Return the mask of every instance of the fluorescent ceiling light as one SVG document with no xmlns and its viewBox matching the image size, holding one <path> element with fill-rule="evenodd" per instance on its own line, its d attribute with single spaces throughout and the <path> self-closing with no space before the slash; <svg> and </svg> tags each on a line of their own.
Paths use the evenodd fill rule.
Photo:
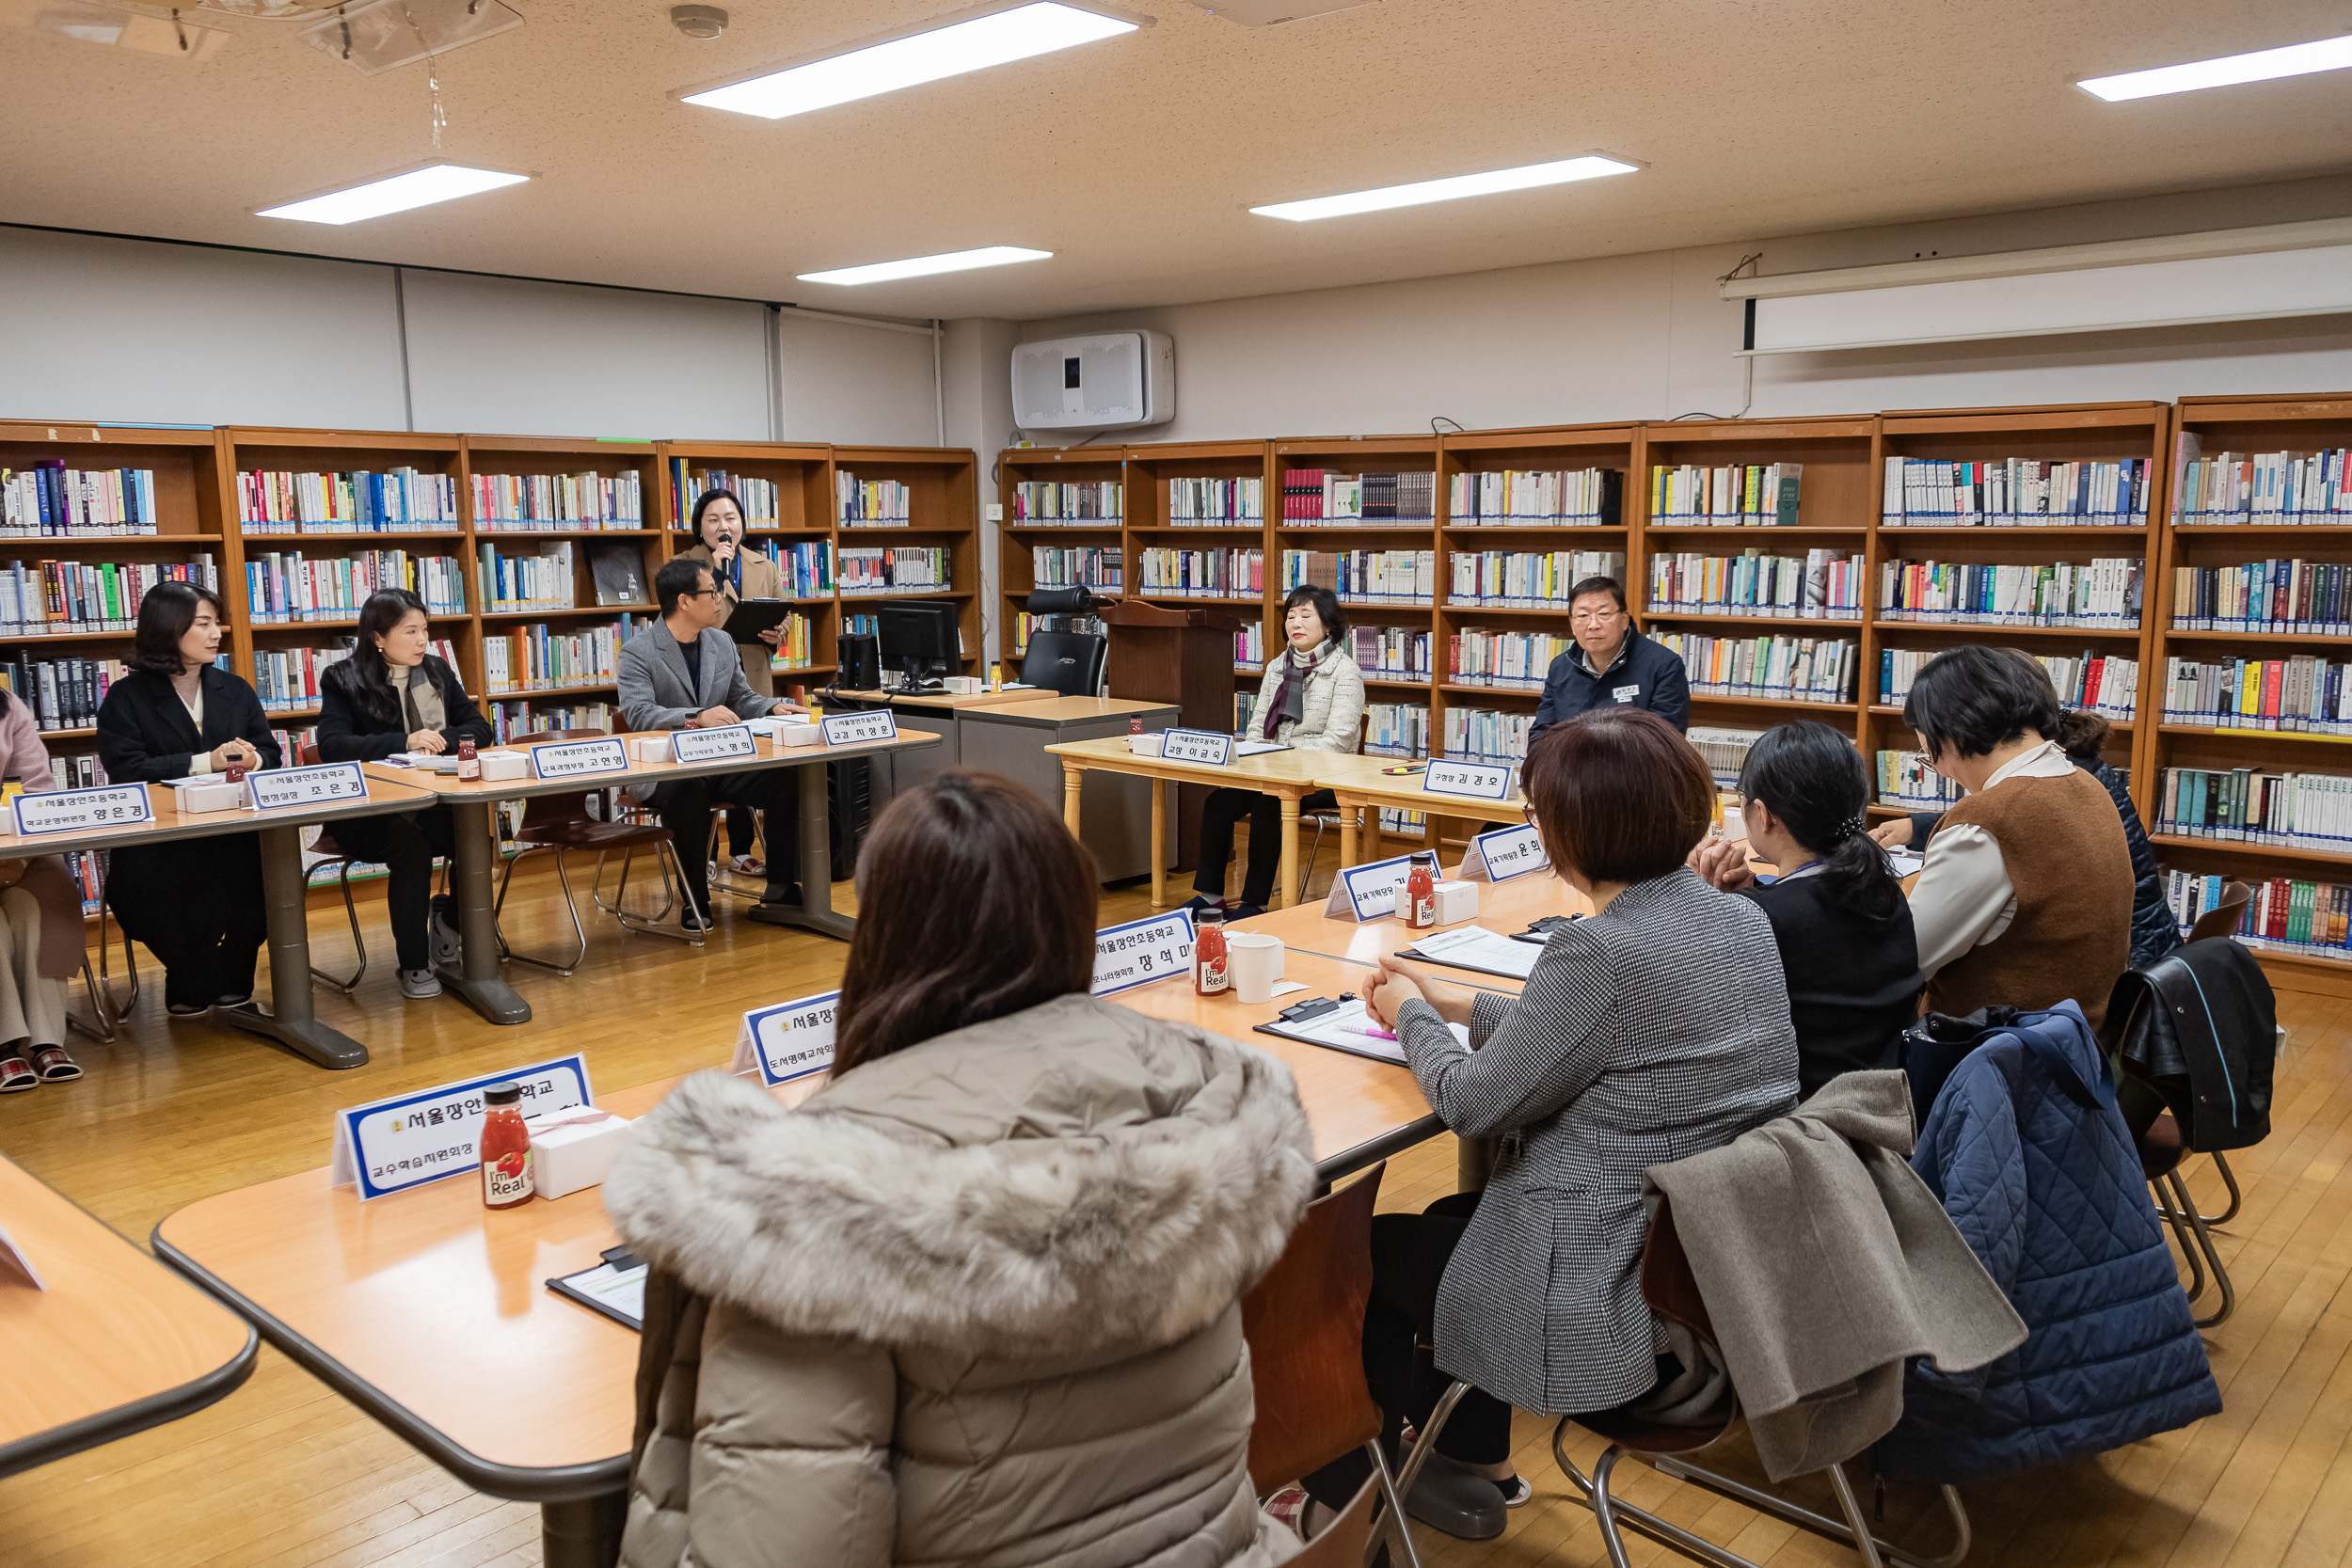
<svg viewBox="0 0 2352 1568">
<path fill-rule="evenodd" d="M 2173 66 L 2085 80 L 2076 85 L 2106 102 L 2116 102 L 2298 75 L 2352 67 L 2352 34 L 2315 41 Z"/>
<path fill-rule="evenodd" d="M 395 213 L 526 182 L 529 176 L 442 164 L 259 212 L 256 215 L 341 225 Z"/>
<path fill-rule="evenodd" d="M 857 285 L 988 267 L 1051 258 L 1051 251 L 999 245 L 798 275 L 801 281 L 845 285 Z"/>
<path fill-rule="evenodd" d="M 683 102 L 776 119 L 1136 31 L 1138 22 L 1046 0 L 1036 0 L 798 65 L 744 81 L 686 95 Z"/>
<path fill-rule="evenodd" d="M 1294 221 L 1305 221 L 1549 185 L 1636 171 L 1639 166 L 1595 153 L 1554 162 L 1251 208 L 1250 213 Z"/>
</svg>

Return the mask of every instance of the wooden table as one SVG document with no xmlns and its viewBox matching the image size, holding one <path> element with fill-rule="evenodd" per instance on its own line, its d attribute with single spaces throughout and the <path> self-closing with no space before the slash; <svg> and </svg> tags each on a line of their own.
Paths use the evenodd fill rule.
<svg viewBox="0 0 2352 1568">
<path fill-rule="evenodd" d="M 225 1397 L 250 1376 L 259 1342 L 252 1327 L 111 1228 L 5 1159 L 0 1157 L 0 1218 L 48 1287 L 38 1291 L 9 1273 L 0 1278 L 0 1474 L 4 1477 L 191 1414 Z"/>
<path fill-rule="evenodd" d="M 797 911 L 778 911 L 779 923 L 846 940 L 855 922 L 833 910 L 828 794 L 821 768 L 825 763 L 940 744 L 934 734 L 902 734 L 898 739 L 839 746 L 772 747 L 761 742 L 753 755 L 696 764 L 631 761 L 628 769 L 546 781 L 527 776 L 510 781 L 459 783 L 453 774 L 437 774 L 382 762 L 366 765 L 371 775 L 427 791 L 451 806 L 455 818 L 453 889 L 459 915 L 461 952 L 457 964 L 436 968 L 443 982 L 493 1024 L 522 1024 L 532 1017 L 530 1006 L 500 974 L 492 882 L 495 846 L 491 812 L 496 800 L 580 792 L 784 767 L 804 768 L 799 790 L 799 845 L 803 902 Z M 624 741 L 676 732 L 632 732 L 617 736 Z"/>
<path fill-rule="evenodd" d="M 1316 783 L 1337 797 L 1341 829 L 1341 866 L 1359 864 L 1359 835 L 1365 812 L 1393 809 L 1513 826 L 1524 824 L 1524 797 L 1517 787 L 1502 800 L 1486 800 L 1451 794 L 1433 794 L 1423 787 L 1424 773 L 1390 774 L 1388 768 L 1412 765 L 1402 759 L 1368 754 L 1317 753 Z M 1374 844 L 1378 845 L 1377 816 L 1370 818 Z"/>
<path fill-rule="evenodd" d="M 1167 784 L 1192 784 L 1246 789 L 1274 796 L 1280 803 L 1280 853 L 1276 890 L 1276 908 L 1288 908 L 1295 896 L 1300 801 L 1322 785 L 1314 775 L 1320 759 L 1331 754 L 1290 749 L 1243 757 L 1224 767 L 1179 761 L 1131 752 L 1124 736 L 1112 736 L 1100 739 L 1064 743 L 1045 748 L 1060 758 L 1065 779 L 1065 822 L 1075 836 L 1081 825 L 1080 795 L 1085 773 L 1090 768 L 1152 779 L 1151 837 L 1152 903 L 1154 908 L 1167 907 Z"/>
<path fill-rule="evenodd" d="M 1369 963 L 1409 945 L 1420 934 L 1393 916 L 1361 922 L 1324 915 L 1321 903 L 1275 912 L 1232 924 L 1231 929 L 1264 932 L 1280 938 L 1288 950 L 1327 956 L 1357 963 Z M 1506 935 L 1524 928 L 1531 921 L 1547 914 L 1590 913 L 1590 903 L 1549 870 L 1526 873 L 1500 883 L 1479 883 L 1480 910 L 1471 919 L 1455 925 L 1481 925 Z M 1446 977 L 1496 989 L 1518 990 L 1516 983 L 1466 971 L 1439 970 Z"/>
<path fill-rule="evenodd" d="M 34 835 L 0 831 L 0 859 L 25 858 L 80 850 L 100 850 L 236 833 L 256 833 L 262 865 L 271 990 L 271 1006 L 265 1012 L 257 1003 L 215 1008 L 214 1019 L 274 1039 L 324 1069 L 345 1069 L 364 1066 L 370 1057 L 363 1044 L 316 1020 L 309 950 L 307 880 L 302 861 L 301 829 L 317 823 L 417 810 L 432 799 L 405 781 L 370 777 L 367 799 L 260 812 L 245 807 L 182 816 L 176 809 L 174 792 L 160 785 L 145 785 L 153 821 Z M 102 1026 L 112 1028 L 110 1002 L 102 994 L 93 998 Z"/>
</svg>

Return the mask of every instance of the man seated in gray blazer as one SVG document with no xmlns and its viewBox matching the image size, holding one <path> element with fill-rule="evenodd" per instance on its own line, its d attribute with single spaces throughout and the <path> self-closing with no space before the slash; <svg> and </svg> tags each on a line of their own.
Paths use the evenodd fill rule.
<svg viewBox="0 0 2352 1568">
<path fill-rule="evenodd" d="M 655 595 L 664 618 L 632 638 L 619 653 L 617 681 L 623 721 L 631 731 L 672 730 L 733 724 L 790 705 L 758 694 L 748 684 L 735 642 L 721 629 L 727 607 L 707 562 L 682 556 L 665 563 L 655 577 Z M 798 909 L 798 768 L 781 768 L 686 779 L 655 786 L 648 793 L 660 821 L 673 835 L 685 879 L 686 924 L 708 928 L 707 855 L 712 800 L 765 810 L 768 881 L 761 902 L 750 911 L 753 919 L 779 925 L 781 908 Z M 635 799 L 648 799 L 644 785 L 629 790 Z"/>
</svg>

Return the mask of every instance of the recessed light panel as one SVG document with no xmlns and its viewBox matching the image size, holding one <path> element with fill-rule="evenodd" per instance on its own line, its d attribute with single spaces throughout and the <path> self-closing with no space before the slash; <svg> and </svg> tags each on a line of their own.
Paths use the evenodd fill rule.
<svg viewBox="0 0 2352 1568">
<path fill-rule="evenodd" d="M 797 275 L 798 280 L 842 285 L 858 285 L 1048 259 L 1053 252 L 1002 245 Z"/>
<path fill-rule="evenodd" d="M 1640 166 L 1596 154 L 1554 162 L 1251 208 L 1253 214 L 1301 222 L 1543 186 L 1632 172 Z"/>
<path fill-rule="evenodd" d="M 527 182 L 529 176 L 442 164 L 259 212 L 257 215 L 336 225 L 342 225 Z"/>
<path fill-rule="evenodd" d="M 723 87 L 685 95 L 683 102 L 776 119 L 1053 52 L 1137 30 L 1137 22 L 1048 0 L 988 12 Z"/>
<path fill-rule="evenodd" d="M 2294 76 L 2352 67 L 2352 34 L 2320 40 L 2173 66 L 2085 80 L 2077 85 L 2108 103 Z"/>
</svg>

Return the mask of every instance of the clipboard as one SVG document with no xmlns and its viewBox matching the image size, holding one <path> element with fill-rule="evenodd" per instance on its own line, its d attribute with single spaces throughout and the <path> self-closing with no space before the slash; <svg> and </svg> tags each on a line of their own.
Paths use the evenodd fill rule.
<svg viewBox="0 0 2352 1568">
<path fill-rule="evenodd" d="M 1352 993 L 1344 993 L 1337 1000 L 1320 997 L 1304 999 L 1255 1027 L 1254 1031 L 1400 1067 L 1409 1067 L 1402 1044 L 1398 1040 L 1356 1033 L 1346 1026 L 1365 1017 L 1363 1003 Z M 1468 1031 L 1460 1024 L 1447 1024 L 1459 1042 L 1468 1047 Z"/>
<path fill-rule="evenodd" d="M 648 1267 L 622 1246 L 605 1250 L 601 1262 L 592 1268 L 544 1281 L 548 1290 L 642 1334 L 644 1288 Z M 633 1305 L 637 1309 L 634 1315 L 628 1309 Z"/>
<path fill-rule="evenodd" d="M 740 645 L 758 641 L 758 633 L 779 626 L 790 611 L 790 604 L 787 600 L 768 598 L 748 598 L 738 601 L 723 628 L 730 639 Z"/>
<path fill-rule="evenodd" d="M 1473 926 L 1433 934 L 1400 951 L 1398 956 L 1445 967 L 1524 982 L 1540 958 L 1541 947 L 1519 942 L 1518 936 Z M 1438 951 L 1428 951 L 1421 942 L 1436 942 Z M 1502 967 L 1518 960 L 1524 955 L 1522 967 Z"/>
</svg>

